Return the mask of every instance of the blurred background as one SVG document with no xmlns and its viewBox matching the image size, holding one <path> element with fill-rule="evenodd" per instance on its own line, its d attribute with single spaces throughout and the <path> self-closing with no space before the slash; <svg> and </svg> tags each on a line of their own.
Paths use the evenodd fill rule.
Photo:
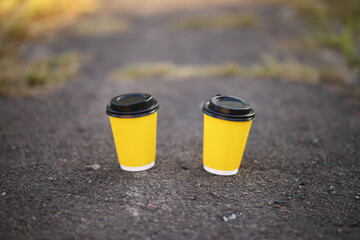
<svg viewBox="0 0 360 240">
<path fill-rule="evenodd" d="M 215 55 L 195 46 L 198 37 L 183 38 L 183 42 L 166 43 L 163 47 L 165 56 L 146 56 L 146 49 L 140 57 L 125 56 L 122 64 L 109 70 L 109 76 L 114 79 L 177 78 L 188 79 L 210 77 L 247 77 L 257 79 L 277 79 L 285 81 L 296 81 L 314 84 L 322 83 L 346 86 L 350 84 L 355 95 L 359 94 L 359 72 L 360 60 L 359 47 L 360 17 L 360 2 L 356 0 L 292 0 L 288 1 L 278 0 L 199 0 L 187 1 L 146 0 L 139 3 L 134 1 L 88 0 L 78 0 L 71 4 L 58 0 L 0 0 L 0 94 L 10 96 L 36 94 L 53 89 L 76 76 L 92 55 L 91 51 L 80 49 L 76 43 L 82 39 L 98 39 L 103 37 L 131 35 L 135 31 L 147 32 L 143 36 L 155 39 L 157 34 L 161 39 L 175 32 L 181 37 L 196 33 L 209 36 L 209 43 L 218 56 L 216 60 L 209 55 Z M 199 53 L 187 61 L 178 61 L 171 55 L 182 45 L 188 45 L 188 51 Z M 163 15 L 151 26 L 144 19 Z M 232 44 L 233 50 L 221 50 L 218 46 Z M 65 41 L 67 46 L 59 51 L 53 50 Z M 234 33 L 232 42 L 229 32 L 240 33 L 241 39 Z M 220 38 L 223 32 L 227 33 L 226 37 Z M 69 39 L 76 39 L 73 45 Z M 187 57 L 177 57 L 185 60 Z"/>
<path fill-rule="evenodd" d="M 0 0 L 0 239 L 94 239 L 356 239 L 360 239 L 359 203 L 360 195 L 360 94 L 359 79 L 360 57 L 360 0 L 72 0 Z M 205 100 L 218 93 L 237 96 L 247 100 L 257 112 L 239 173 L 229 178 L 213 176 L 203 170 L 202 159 L 203 116 L 201 108 Z M 113 96 L 129 92 L 149 92 L 158 100 L 160 107 L 158 121 L 156 166 L 148 171 L 133 173 L 120 170 L 105 108 Z"/>
</svg>

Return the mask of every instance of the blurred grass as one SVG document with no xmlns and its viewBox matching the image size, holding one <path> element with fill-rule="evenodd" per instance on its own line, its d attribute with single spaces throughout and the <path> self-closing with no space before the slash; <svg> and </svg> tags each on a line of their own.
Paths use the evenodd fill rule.
<svg viewBox="0 0 360 240">
<path fill-rule="evenodd" d="M 174 23 L 175 27 L 182 29 L 204 30 L 212 29 L 233 28 L 254 27 L 259 26 L 263 24 L 262 20 L 256 15 L 252 13 L 244 13 L 242 14 L 225 14 L 216 16 L 204 17 L 192 17 L 185 19 L 179 20 Z"/>
<path fill-rule="evenodd" d="M 181 0 L 144 0 L 140 1 L 128 0 L 102 0 L 109 11 L 116 11 L 122 14 L 141 15 L 146 15 L 144 16 L 152 15 L 165 14 L 182 11 L 194 11 L 201 10 L 205 8 L 211 8 L 234 7 L 246 4 L 250 4 L 254 2 L 254 0 Z M 255 0 L 256 2 L 260 0 Z"/>
<path fill-rule="evenodd" d="M 322 47 L 335 50 L 341 53 L 346 59 L 348 67 L 355 70 L 360 70 L 360 51 L 359 47 L 360 39 L 360 0 L 346 0 L 342 1 L 338 0 L 271 0 L 279 3 L 292 4 L 298 15 L 305 19 L 311 29 L 311 34 L 308 40 L 313 47 Z"/>
<path fill-rule="evenodd" d="M 92 0 L 77 0 L 70 3 L 66 1 L 56 0 L 0 0 L 0 40 L 3 44 L 24 42 L 33 38 L 40 37 L 47 32 L 65 25 L 72 21 L 81 14 L 94 12 L 97 7 L 96 1 Z"/>
<path fill-rule="evenodd" d="M 90 19 L 82 19 L 76 22 L 70 30 L 79 35 L 86 36 L 96 36 L 110 34 L 118 33 L 126 31 L 129 27 L 129 23 L 126 19 L 122 18 L 118 18 L 108 17 L 100 16 L 102 17 L 93 17 Z"/>
<path fill-rule="evenodd" d="M 61 54 L 42 57 L 38 59 L 33 59 L 29 62 L 21 61 L 20 63 L 18 58 L 9 56 L 6 58 L 0 58 L 0 95 L 22 96 L 36 92 L 41 90 L 50 89 L 66 81 L 76 73 L 80 65 L 81 59 L 80 61 L 81 56 L 75 52 L 69 52 Z"/>
<path fill-rule="evenodd" d="M 79 54 L 67 53 L 51 56 L 43 56 L 41 60 L 24 60 L 21 56 L 21 50 L 32 41 L 38 39 L 46 37 L 51 32 L 67 25 L 72 22 L 80 15 L 86 13 L 92 13 L 97 9 L 98 5 L 97 0 L 78 0 L 70 2 L 59 0 L 0 0 L 0 94 L 5 95 L 26 94 L 34 88 L 43 88 L 49 85 L 53 85 L 66 80 L 76 71 L 80 62 Z"/>
<path fill-rule="evenodd" d="M 247 66 L 231 62 L 221 64 L 205 65 L 176 65 L 172 63 L 151 63 L 130 65 L 114 71 L 112 76 L 116 79 L 123 79 L 132 80 L 158 78 L 165 79 L 188 79 L 214 77 L 245 77 L 261 79 L 277 79 L 285 81 L 298 82 L 318 83 L 323 82 L 330 82 L 341 83 L 346 81 L 346 70 L 334 67 L 330 73 L 327 68 L 320 68 L 306 64 L 303 64 L 293 60 L 280 61 L 270 56 L 264 56 L 260 63 Z"/>
</svg>

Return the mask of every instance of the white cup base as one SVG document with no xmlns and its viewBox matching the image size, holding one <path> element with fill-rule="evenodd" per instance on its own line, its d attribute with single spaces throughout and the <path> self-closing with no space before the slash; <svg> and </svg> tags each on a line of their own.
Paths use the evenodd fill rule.
<svg viewBox="0 0 360 240">
<path fill-rule="evenodd" d="M 142 171 L 147 170 L 151 168 L 155 165 L 155 161 L 147 165 L 136 167 L 131 167 L 125 166 L 120 164 L 121 169 L 125 170 L 126 171 L 133 171 L 131 172 Z"/>
<path fill-rule="evenodd" d="M 204 165 L 203 166 L 203 167 L 206 171 L 211 173 L 213 174 L 226 176 L 235 175 L 238 171 L 238 169 L 229 171 L 219 170 L 215 170 L 217 169 L 210 168 Z"/>
</svg>

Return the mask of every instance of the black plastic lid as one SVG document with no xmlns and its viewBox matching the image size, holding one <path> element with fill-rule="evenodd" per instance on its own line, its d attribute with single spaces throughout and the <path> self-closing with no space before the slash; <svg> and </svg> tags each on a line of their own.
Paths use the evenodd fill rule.
<svg viewBox="0 0 360 240">
<path fill-rule="evenodd" d="M 111 99 L 111 102 L 107 106 L 106 110 L 106 114 L 113 117 L 124 118 L 131 118 L 145 116 L 156 112 L 159 108 L 158 102 L 153 98 L 151 94 L 145 93 L 130 93 L 126 94 L 122 94 Z"/>
<path fill-rule="evenodd" d="M 247 102 L 240 98 L 232 96 L 224 96 L 219 94 L 210 98 L 210 100 L 206 102 L 203 107 L 203 112 L 208 115 L 217 118 L 232 121 L 250 121 L 255 119 L 255 112 Z"/>
</svg>

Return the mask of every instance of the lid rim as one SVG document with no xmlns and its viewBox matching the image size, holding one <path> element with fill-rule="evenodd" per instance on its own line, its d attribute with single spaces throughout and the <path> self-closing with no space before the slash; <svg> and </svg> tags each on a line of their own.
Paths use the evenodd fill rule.
<svg viewBox="0 0 360 240">
<path fill-rule="evenodd" d="M 202 110 L 204 114 L 205 114 L 212 117 L 219 119 L 231 121 L 242 122 L 251 121 L 255 119 L 256 118 L 255 113 L 255 112 L 253 109 L 251 115 L 244 115 L 236 117 L 234 114 L 233 116 L 227 115 L 221 115 L 217 113 L 209 111 L 204 106 Z"/>
<path fill-rule="evenodd" d="M 106 112 L 107 115 L 112 117 L 121 118 L 134 118 L 141 117 L 145 116 L 150 115 L 158 111 L 159 110 L 159 106 L 157 106 L 157 107 L 149 111 L 140 112 L 135 114 L 136 113 L 131 113 L 121 114 L 112 112 L 107 109 Z"/>
<path fill-rule="evenodd" d="M 212 117 L 225 120 L 234 121 L 250 121 L 255 119 L 255 112 L 252 108 L 251 105 L 244 100 L 240 98 L 231 96 L 228 96 L 219 94 L 212 97 L 206 102 L 204 104 L 202 110 L 204 113 Z M 242 109 L 235 109 L 230 107 L 222 106 L 221 105 L 216 103 L 216 100 L 220 98 L 232 98 L 241 102 L 245 107 Z"/>
<path fill-rule="evenodd" d="M 148 115 L 155 112 L 159 110 L 159 105 L 156 99 L 154 99 L 152 95 L 148 93 L 126 93 L 113 97 L 107 105 L 106 108 L 106 114 L 113 117 L 124 118 L 139 117 Z M 129 97 L 135 97 L 143 97 L 143 100 L 134 99 L 130 99 L 126 102 L 121 103 L 118 99 L 125 99 Z"/>
</svg>

